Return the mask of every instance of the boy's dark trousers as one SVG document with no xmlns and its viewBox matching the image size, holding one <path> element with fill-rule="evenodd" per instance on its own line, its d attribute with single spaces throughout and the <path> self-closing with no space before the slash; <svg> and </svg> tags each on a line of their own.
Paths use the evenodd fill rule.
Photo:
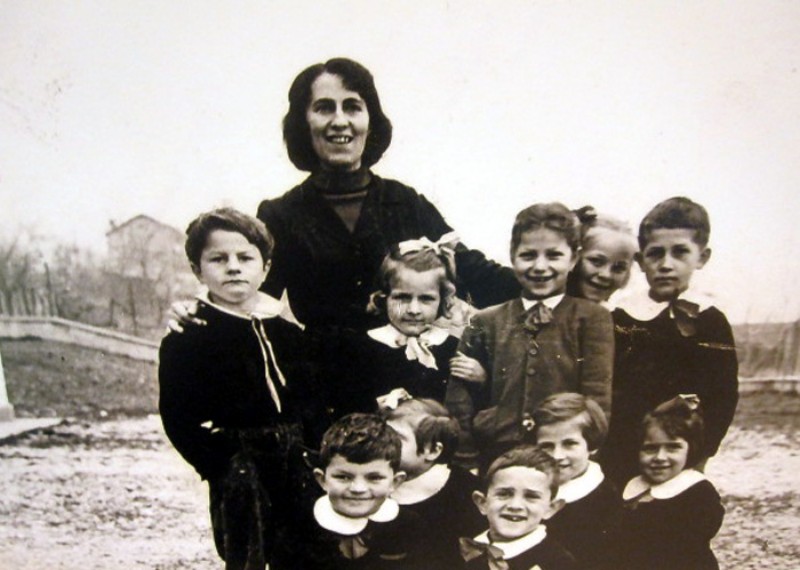
<svg viewBox="0 0 800 570">
<path fill-rule="evenodd" d="M 276 533 L 288 524 L 293 516 L 301 510 L 304 499 L 313 489 L 313 476 L 303 460 L 302 432 L 299 426 L 292 424 L 280 424 L 275 427 L 240 429 L 225 429 L 225 435 L 236 450 L 221 476 L 209 480 L 210 512 L 216 550 L 225 563 L 226 570 L 263 570 L 269 562 Z"/>
</svg>

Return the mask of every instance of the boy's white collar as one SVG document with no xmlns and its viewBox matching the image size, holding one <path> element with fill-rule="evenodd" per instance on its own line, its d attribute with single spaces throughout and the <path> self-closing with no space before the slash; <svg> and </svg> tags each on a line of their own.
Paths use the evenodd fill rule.
<svg viewBox="0 0 800 570">
<path fill-rule="evenodd" d="M 540 524 L 531 532 L 521 537 L 511 541 L 503 542 L 492 542 L 489 538 L 487 531 L 475 537 L 474 540 L 481 543 L 490 544 L 500 549 L 503 554 L 503 558 L 507 560 L 515 557 L 532 548 L 542 542 L 546 537 L 547 533 L 544 525 Z"/>
<path fill-rule="evenodd" d="M 630 480 L 623 491 L 623 500 L 630 500 L 643 494 L 649 491 L 651 497 L 655 499 L 669 499 L 679 495 L 691 487 L 700 482 L 706 480 L 705 475 L 700 472 L 693 469 L 685 469 L 671 479 L 662 483 L 653 486 L 640 475 Z"/>
<path fill-rule="evenodd" d="M 590 460 L 587 470 L 579 476 L 559 486 L 558 492 L 555 498 L 563 500 L 569 504 L 577 501 L 587 496 L 592 492 L 604 481 L 605 477 L 600 465 Z"/>
<path fill-rule="evenodd" d="M 370 337 L 379 342 L 393 348 L 404 346 L 407 336 L 390 324 L 370 330 L 367 333 Z M 447 340 L 449 333 L 446 329 L 435 326 L 431 326 L 429 329 L 420 334 L 419 339 L 421 343 L 430 346 L 436 346 L 442 344 Z"/>
<path fill-rule="evenodd" d="M 449 479 L 451 472 L 450 468 L 444 464 L 435 464 L 426 472 L 412 479 L 407 480 L 397 487 L 392 496 L 400 505 L 406 505 L 419 503 L 435 495 L 445 486 Z"/>
<path fill-rule="evenodd" d="M 543 299 L 528 299 L 524 297 L 521 297 L 522 302 L 524 310 L 527 311 L 538 303 L 542 303 L 543 304 L 552 310 L 556 308 L 558 304 L 562 301 L 566 294 L 561 294 L 553 296 Z"/>
<path fill-rule="evenodd" d="M 391 498 L 387 498 L 375 513 L 366 517 L 351 518 L 337 513 L 332 506 L 329 497 L 326 495 L 321 497 L 315 502 L 313 510 L 314 517 L 318 524 L 327 530 L 343 535 L 356 535 L 363 531 L 370 520 L 383 523 L 394 520 L 399 514 L 399 504 Z"/>
<path fill-rule="evenodd" d="M 281 299 L 277 299 L 261 291 L 257 292 L 257 302 L 255 308 L 247 315 L 230 310 L 211 301 L 208 291 L 209 290 L 205 289 L 196 295 L 196 299 L 226 314 L 244 319 L 249 319 L 253 317 L 260 319 L 265 319 L 279 317 L 298 325 L 302 328 L 303 326 L 296 318 L 292 312 L 287 300 Z"/>
<path fill-rule="evenodd" d="M 646 291 L 640 291 L 635 294 L 623 296 L 616 302 L 615 307 L 624 311 L 636 320 L 643 321 L 649 321 L 655 318 L 670 306 L 670 301 L 664 301 L 660 302 L 652 299 Z M 680 294 L 678 298 L 698 305 L 699 311 L 704 311 L 714 305 L 715 299 L 710 295 L 690 286 L 687 290 Z"/>
</svg>

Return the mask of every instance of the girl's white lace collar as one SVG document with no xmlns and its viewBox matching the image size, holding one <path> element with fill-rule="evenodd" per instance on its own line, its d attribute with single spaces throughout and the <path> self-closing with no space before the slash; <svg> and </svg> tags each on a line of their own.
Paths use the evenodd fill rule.
<svg viewBox="0 0 800 570">
<path fill-rule="evenodd" d="M 406 346 L 406 340 L 408 337 L 390 324 L 381 327 L 369 330 L 367 334 L 373 339 L 392 348 L 397 348 Z M 436 346 L 445 342 L 449 336 L 449 332 L 445 329 L 435 326 L 431 326 L 428 330 L 424 331 L 419 337 L 420 343 L 429 346 Z"/>
<path fill-rule="evenodd" d="M 541 524 L 538 527 L 528 534 L 514 540 L 505 542 L 492 542 L 489 538 L 487 531 L 477 536 L 474 540 L 485 544 L 490 544 L 500 549 L 503 553 L 503 558 L 507 560 L 519 555 L 529 550 L 543 541 L 547 535 L 545 526 Z"/>
<path fill-rule="evenodd" d="M 313 511 L 314 517 L 318 524 L 327 530 L 343 535 L 355 535 L 364 530 L 370 520 L 377 522 L 388 522 L 393 520 L 399 515 L 399 504 L 394 500 L 388 497 L 376 512 L 366 517 L 351 518 L 338 513 L 333 508 L 328 495 L 318 498 L 315 503 Z"/>
<path fill-rule="evenodd" d="M 419 503 L 435 495 L 445 486 L 449 479 L 451 472 L 450 468 L 446 465 L 442 464 L 435 464 L 426 472 L 413 479 L 407 480 L 397 487 L 392 496 L 400 505 L 406 505 Z"/>
<path fill-rule="evenodd" d="M 705 475 L 693 469 L 685 469 L 671 479 L 660 484 L 654 485 L 645 480 L 642 476 L 638 476 L 629 481 L 623 492 L 623 500 L 630 500 L 639 496 L 649 491 L 651 497 L 655 499 L 669 499 L 677 496 L 696 484 L 707 479 Z"/>
<path fill-rule="evenodd" d="M 645 292 L 641 291 L 631 295 L 627 295 L 620 299 L 614 306 L 624 311 L 636 320 L 643 321 L 649 321 L 655 318 L 671 305 L 669 301 L 658 302 L 654 300 Z M 708 294 L 690 287 L 678 296 L 678 299 L 687 301 L 697 305 L 700 312 L 704 311 L 714 305 L 714 298 Z"/>
<path fill-rule="evenodd" d="M 590 461 L 587 470 L 581 475 L 559 486 L 558 492 L 555 498 L 563 500 L 567 503 L 573 503 L 585 497 L 595 490 L 604 480 L 604 475 L 601 468 L 597 463 Z"/>
</svg>

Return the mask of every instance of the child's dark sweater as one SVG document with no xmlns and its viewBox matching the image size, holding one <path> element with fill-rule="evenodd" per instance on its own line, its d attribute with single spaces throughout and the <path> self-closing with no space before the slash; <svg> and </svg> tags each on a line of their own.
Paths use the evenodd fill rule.
<svg viewBox="0 0 800 570">
<path fill-rule="evenodd" d="M 566 504 L 552 517 L 545 522 L 549 534 L 574 555 L 579 567 L 585 569 L 602 568 L 608 561 L 611 534 L 621 515 L 622 502 L 621 495 L 610 481 L 603 476 L 598 464 L 590 463 L 590 467 L 585 474 L 561 486 L 556 498 L 565 500 Z"/>
<path fill-rule="evenodd" d="M 409 359 L 406 353 L 405 337 L 390 325 L 359 334 L 342 335 L 334 351 L 327 350 L 331 373 L 329 377 L 336 386 L 330 390 L 333 413 L 337 417 L 354 412 L 375 412 L 377 398 L 397 388 L 403 388 L 415 398 L 429 398 L 443 402 L 450 371 L 449 360 L 455 355 L 459 341 L 444 329 L 435 328 L 422 335 L 421 339 L 434 359 L 436 367 L 425 365 L 417 359 Z"/>
<path fill-rule="evenodd" d="M 419 538 L 425 534 L 425 527 L 414 513 L 393 505 L 394 513 L 384 517 L 389 510 L 387 503 L 360 529 L 351 527 L 349 520 L 339 529 L 336 521 L 325 515 L 320 516 L 320 510 L 330 514 L 330 504 L 325 496 L 314 505 L 313 514 L 309 512 L 300 525 L 288 530 L 278 543 L 270 568 L 276 570 L 423 570 L 427 567 L 424 562 L 424 555 Z M 344 517 L 333 515 L 333 519 L 344 519 Z"/>
<path fill-rule="evenodd" d="M 616 564 L 609 567 L 630 570 L 717 570 L 719 566 L 710 547 L 710 541 L 718 533 L 725 512 L 715 487 L 699 473 L 692 470 L 686 470 L 668 482 L 650 488 L 651 501 L 642 501 L 637 498 L 650 487 L 638 476 L 627 485 L 623 495 L 626 500 L 619 530 L 614 541 L 613 557 Z"/>
<path fill-rule="evenodd" d="M 480 513 L 472 499 L 472 493 L 480 488 L 480 479 L 468 471 L 456 466 L 448 467 L 439 463 L 418 478 L 430 481 L 434 479 L 443 480 L 446 476 L 446 482 L 440 490 L 427 498 L 423 498 L 417 491 L 419 481 L 415 480 L 404 483 L 393 495 L 400 504 L 402 510 L 408 510 L 418 515 L 428 529 L 425 538 L 425 559 L 431 569 L 449 568 L 460 565 L 459 538 L 463 536 L 475 536 L 485 525 L 485 519 Z"/>
<path fill-rule="evenodd" d="M 732 420 L 738 400 L 738 366 L 732 330 L 724 314 L 713 306 L 701 311 L 693 321 L 694 334 L 683 336 L 669 307 L 663 304 L 663 309 L 646 300 L 637 302 L 634 308 L 616 309 L 613 313 L 616 341 L 612 412 L 609 436 L 604 446 L 600 459 L 605 472 L 620 487 L 638 472 L 639 427 L 644 416 L 658 405 L 680 394 L 695 394 L 699 396 L 705 424 L 705 457 L 715 454 Z"/>
<path fill-rule="evenodd" d="M 251 317 L 235 314 L 207 302 L 200 301 L 197 316 L 208 323 L 203 326 L 190 326 L 182 334 L 170 333 L 161 343 L 159 368 L 160 395 L 159 407 L 166 434 L 177 450 L 209 484 L 211 517 L 216 545 L 221 556 L 235 567 L 239 560 L 255 568 L 268 562 L 275 534 L 289 521 L 306 495 L 313 491 L 313 482 L 300 469 L 305 426 L 311 431 L 318 431 L 319 419 L 306 343 L 301 328 L 279 317 L 281 303 L 260 293 L 258 307 Z"/>
<path fill-rule="evenodd" d="M 549 536 L 545 536 L 540 542 L 518 554 L 508 557 L 504 556 L 503 559 L 507 562 L 509 570 L 530 570 L 537 567 L 541 570 L 578 570 L 574 557 L 559 544 L 556 540 Z M 465 562 L 463 567 L 467 570 L 486 570 L 490 568 L 487 554 L 483 554 Z M 487 542 L 485 533 L 474 540 L 478 542 Z M 541 532 L 541 526 L 534 532 Z"/>
<path fill-rule="evenodd" d="M 159 407 L 166 434 L 179 452 L 206 480 L 224 472 L 227 462 L 237 450 L 232 443 L 231 430 L 274 427 L 285 424 L 296 424 L 305 419 L 313 422 L 316 411 L 312 372 L 303 356 L 308 354 L 301 329 L 277 315 L 277 301 L 262 294 L 263 316 L 248 317 L 238 316 L 201 301 L 196 315 L 208 323 L 204 326 L 190 326 L 182 333 L 171 333 L 163 339 L 160 350 L 159 375 L 160 390 Z M 268 375 L 282 407 L 280 412 L 268 386 Z M 280 381 L 281 374 L 286 384 Z"/>
</svg>

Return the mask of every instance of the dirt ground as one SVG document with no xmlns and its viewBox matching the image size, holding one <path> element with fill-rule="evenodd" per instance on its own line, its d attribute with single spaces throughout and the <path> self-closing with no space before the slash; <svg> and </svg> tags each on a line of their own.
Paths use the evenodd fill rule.
<svg viewBox="0 0 800 570">
<path fill-rule="evenodd" d="M 157 415 L 134 418 L 68 421 L 57 426 L 0 442 L 0 570 L 96 570 L 114 568 L 131 570 L 222 569 L 214 551 L 209 527 L 205 486 L 166 442 Z M 724 526 L 713 544 L 722 568 L 787 570 L 800 568 L 800 493 L 799 396 L 766 395 L 744 397 L 736 420 L 719 455 L 709 463 L 708 474 L 721 491 L 727 510 Z"/>
</svg>

